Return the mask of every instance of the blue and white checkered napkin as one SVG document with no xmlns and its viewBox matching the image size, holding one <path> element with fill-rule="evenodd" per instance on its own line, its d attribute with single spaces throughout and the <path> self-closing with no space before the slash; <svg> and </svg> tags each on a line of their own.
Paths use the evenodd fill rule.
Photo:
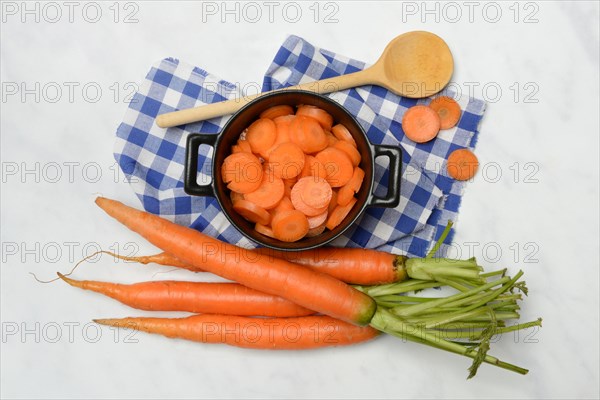
<svg viewBox="0 0 600 400">
<path fill-rule="evenodd" d="M 461 106 L 463 114 L 457 127 L 442 131 L 435 140 L 424 144 L 416 144 L 405 137 L 400 123 L 405 110 L 416 104 L 427 104 L 431 99 L 416 100 L 399 97 L 378 86 L 364 86 L 329 95 L 348 109 L 363 126 L 371 142 L 377 144 L 401 145 L 404 150 L 400 205 L 395 209 L 369 208 L 358 222 L 332 244 L 338 246 L 375 248 L 393 253 L 424 257 L 434 238 L 438 237 L 448 220 L 456 220 L 464 184 L 446 176 L 445 164 L 448 154 L 457 148 L 474 148 L 478 134 L 478 128 L 486 103 L 477 99 L 453 96 Z M 147 211 L 157 214 L 183 225 L 187 225 L 219 239 L 246 247 L 256 246 L 229 224 L 214 198 L 189 196 L 183 191 L 183 180 L 186 136 L 190 133 L 218 133 L 229 117 L 218 118 L 165 130 L 155 125 L 155 117 L 163 113 L 242 96 L 239 88 L 203 70 L 172 59 L 164 59 L 153 66 L 135 95 L 117 131 L 115 157 Z M 275 89 L 357 71 L 365 68 L 366 64 L 316 47 L 296 36 L 289 36 L 282 45 L 264 78 L 263 91 Z M 388 181 L 387 158 L 376 159 L 375 180 L 375 194 L 385 195 Z M 201 146 L 200 163 L 204 161 L 199 180 L 207 183 L 210 179 L 210 151 Z M 442 247 L 437 256 L 444 254 L 447 247 Z M 452 235 L 445 241 L 450 244 Z"/>
</svg>

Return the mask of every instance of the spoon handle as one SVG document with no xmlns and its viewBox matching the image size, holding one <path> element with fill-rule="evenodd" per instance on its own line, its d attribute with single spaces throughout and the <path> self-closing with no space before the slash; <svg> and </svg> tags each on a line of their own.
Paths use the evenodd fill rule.
<svg viewBox="0 0 600 400">
<path fill-rule="evenodd" d="M 159 115 L 156 119 L 157 125 L 162 128 L 166 128 L 204 120 L 234 113 L 251 101 L 265 94 L 273 92 L 271 91 L 220 102 L 214 103 L 192 108 L 171 112 Z M 293 89 L 300 90 L 304 90 L 320 94 L 324 94 L 372 83 L 369 79 L 371 76 L 369 69 L 366 70 L 344 75 L 301 84 L 294 86 L 276 90 L 281 91 Z"/>
</svg>

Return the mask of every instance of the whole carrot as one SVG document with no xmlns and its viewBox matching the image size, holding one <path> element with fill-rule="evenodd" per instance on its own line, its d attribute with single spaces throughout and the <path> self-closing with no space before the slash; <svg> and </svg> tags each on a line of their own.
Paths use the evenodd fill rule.
<svg viewBox="0 0 600 400">
<path fill-rule="evenodd" d="M 95 203 L 111 216 L 166 252 L 192 265 L 243 285 L 263 292 L 283 297 L 297 304 L 338 319 L 359 325 L 369 324 L 377 308 L 376 303 L 371 297 L 332 277 L 280 259 L 272 258 L 224 243 L 190 228 L 178 225 L 154 215 L 129 207 L 117 201 L 98 197 Z"/>
<path fill-rule="evenodd" d="M 59 277 L 69 285 L 103 294 L 131 307 L 143 310 L 154 311 L 184 311 L 188 312 L 245 316 L 288 317 L 293 317 L 310 315 L 314 312 L 285 299 L 257 291 L 235 283 L 181 282 L 183 281 L 157 281 L 137 283 L 130 285 L 86 280 L 82 281 L 75 280 L 58 273 Z"/>
<path fill-rule="evenodd" d="M 181 318 L 153 318 L 133 317 L 118 319 L 95 319 L 95 323 L 116 327 L 128 328 L 161 335 L 172 338 L 178 338 L 205 343 L 217 343 L 240 347 L 258 349 L 287 350 L 297 350 L 349 345 L 367 341 L 377 336 L 380 332 L 370 327 L 360 327 L 326 316 L 310 316 L 287 318 L 253 318 L 237 316 L 205 314 Z"/>
<path fill-rule="evenodd" d="M 408 277 L 405 264 L 407 257 L 370 249 L 348 248 L 323 247 L 317 249 L 293 252 L 278 251 L 266 248 L 257 248 L 250 251 L 273 258 L 279 258 L 308 267 L 314 270 L 325 273 L 347 283 L 363 285 L 373 285 L 405 281 Z M 139 262 L 143 264 L 153 263 L 187 269 L 197 272 L 203 272 L 203 270 L 184 262 L 169 254 L 163 252 L 154 255 L 135 257 L 129 257 L 113 254 L 116 257 L 129 261 Z"/>
</svg>

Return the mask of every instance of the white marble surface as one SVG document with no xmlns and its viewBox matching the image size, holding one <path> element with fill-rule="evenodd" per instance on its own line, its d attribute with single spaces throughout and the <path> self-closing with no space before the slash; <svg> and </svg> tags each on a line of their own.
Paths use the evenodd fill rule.
<svg viewBox="0 0 600 400">
<path fill-rule="evenodd" d="M 98 3 L 103 16 L 94 24 L 95 6 L 76 2 L 70 23 L 68 5 L 58 1 L 61 17 L 56 23 L 56 7 L 33 2 L 26 5 L 39 14 L 24 14 L 21 1 L 2 3 L 1 49 L 2 108 L 1 123 L 2 186 L 1 353 L 1 394 L 3 398 L 265 398 L 599 398 L 599 284 L 598 141 L 599 123 L 598 4 L 594 2 L 561 3 L 547 2 L 476 4 L 456 3 L 453 9 L 438 3 L 440 14 L 425 14 L 422 3 L 344 2 L 321 4 L 317 23 L 310 2 L 299 4 L 303 14 L 297 23 L 285 22 L 280 2 L 269 22 L 268 5 L 259 1 L 263 18 L 253 24 L 254 10 L 240 6 L 240 23 L 231 15 L 205 15 L 202 4 L 181 1 L 120 4 L 117 24 L 112 2 Z M 263 352 L 203 345 L 138 334 L 133 343 L 105 328 L 95 343 L 96 325 L 86 325 L 92 318 L 141 314 L 105 298 L 54 284 L 37 284 L 27 272 L 50 278 L 56 270 L 66 270 L 94 245 L 130 253 L 127 243 L 139 243 L 139 254 L 154 250 L 101 213 L 91 202 L 97 193 L 139 205 L 120 174 L 116 178 L 112 152 L 114 132 L 126 106 L 127 83 L 139 81 L 153 61 L 169 55 L 193 63 L 234 82 L 261 82 L 262 75 L 287 33 L 300 35 L 320 46 L 367 61 L 374 61 L 388 40 L 403 32 L 418 29 L 430 30 L 447 39 L 457 61 L 454 81 L 465 91 L 471 86 L 479 97 L 484 86 L 489 103 L 477 151 L 486 167 L 469 187 L 463 202 L 456 240 L 463 256 L 469 255 L 468 242 L 486 267 L 507 266 L 513 273 L 523 268 L 531 291 L 522 311 L 524 320 L 544 316 L 544 329 L 526 336 L 507 337 L 494 345 L 494 354 L 532 369 L 526 378 L 484 365 L 475 380 L 465 381 L 468 360 L 386 337 L 357 347 L 303 352 Z M 75 276 L 127 282 L 144 280 L 168 268 L 141 268 L 105 259 L 82 267 Z M 156 278 L 191 279 L 186 272 L 169 272 Z M 324 23 L 325 14 L 336 10 L 337 22 Z M 133 12 L 137 23 L 122 23 L 125 16 Z M 503 12 L 498 22 L 494 23 L 496 6 Z M 221 1 L 203 6 L 218 8 L 223 12 Z M 456 4 L 461 10 L 461 20 L 456 20 Z"/>
</svg>

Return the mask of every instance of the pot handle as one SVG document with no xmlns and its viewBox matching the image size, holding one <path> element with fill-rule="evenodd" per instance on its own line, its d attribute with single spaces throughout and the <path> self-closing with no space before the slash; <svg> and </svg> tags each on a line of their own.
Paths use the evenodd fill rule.
<svg viewBox="0 0 600 400">
<path fill-rule="evenodd" d="M 205 185 L 198 185 L 197 180 L 198 164 L 199 146 L 202 144 L 207 144 L 213 148 L 218 136 L 217 134 L 191 134 L 187 137 L 186 150 L 186 158 L 184 174 L 184 189 L 187 194 L 199 196 L 214 196 L 214 191 L 213 182 Z"/>
<path fill-rule="evenodd" d="M 374 145 L 374 157 L 376 158 L 381 156 L 389 158 L 388 192 L 385 197 L 378 197 L 373 195 L 368 206 L 392 208 L 397 207 L 400 201 L 400 179 L 402 156 L 402 152 L 399 146 L 383 145 Z"/>
</svg>

